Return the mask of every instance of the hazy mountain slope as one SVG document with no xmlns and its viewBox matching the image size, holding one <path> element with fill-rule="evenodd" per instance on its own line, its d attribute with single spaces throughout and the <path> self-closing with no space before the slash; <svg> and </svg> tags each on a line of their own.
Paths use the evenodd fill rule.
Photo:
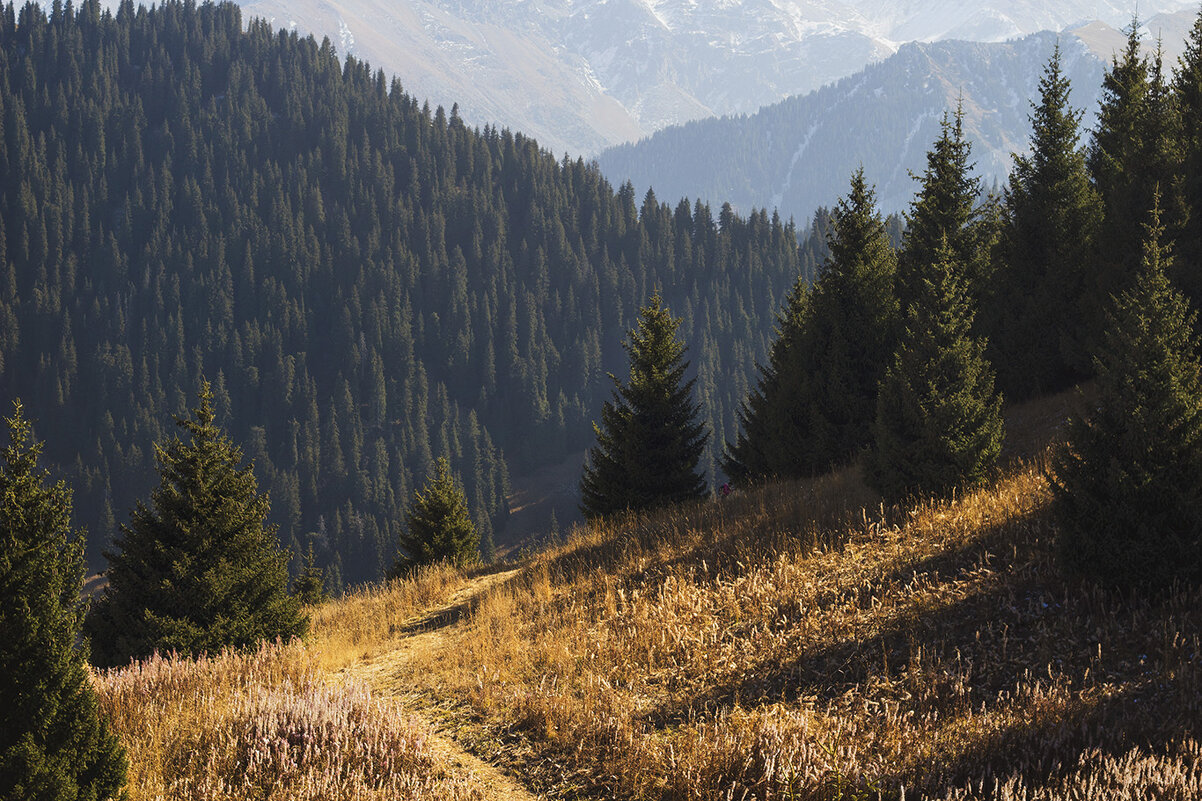
<svg viewBox="0 0 1202 801">
<path fill-rule="evenodd" d="M 629 111 L 606 92 L 580 59 L 572 57 L 541 31 L 512 18 L 512 23 L 469 13 L 452 3 L 420 2 L 392 3 L 381 0 L 249 0 L 241 4 L 245 14 L 264 17 L 278 27 L 295 26 L 300 32 L 329 37 L 342 55 L 353 54 L 399 78 L 410 94 L 449 108 L 457 102 L 466 121 L 478 125 L 492 123 L 529 133 L 554 152 L 593 153 L 608 144 L 637 137 L 644 130 Z"/>
<path fill-rule="evenodd" d="M 352 53 L 397 76 L 414 96 L 449 107 L 456 102 L 469 124 L 497 124 L 525 132 L 558 153 L 589 154 L 673 124 L 720 114 L 746 113 L 789 96 L 809 92 L 893 53 L 902 41 L 954 38 L 995 41 L 1097 18 L 1115 27 L 1126 23 L 1135 7 L 1131 2 L 1092 3 L 1081 0 L 1052 4 L 991 0 L 888 3 L 878 0 L 433 0 L 388 3 L 383 0 L 243 0 L 244 11 L 319 37 L 328 36 L 342 54 Z M 1156 0 L 1139 4 L 1142 14 L 1193 7 L 1183 0 Z"/>
<path fill-rule="evenodd" d="M 963 98 L 967 130 L 973 142 L 976 167 L 987 183 L 1004 182 L 1011 163 L 1011 153 L 1027 149 L 1029 102 L 1037 96 L 1038 79 L 1058 37 L 1047 31 L 1004 43 L 939 42 L 907 44 L 886 60 L 808 95 L 793 97 L 751 115 L 699 121 L 667 129 L 637 143 L 608 149 L 597 160 L 612 181 L 632 180 L 640 191 L 651 185 L 659 195 L 729 200 L 736 208 L 769 207 L 803 221 L 820 205 L 830 205 L 844 192 L 851 172 L 862 163 L 886 211 L 904 210 L 914 187 L 909 173 L 922 169 L 927 148 L 937 135 L 940 116 Z M 1105 60 L 1124 42 L 1121 31 L 1095 22 L 1067 32 L 1062 38 L 1063 66 L 1073 82 L 1073 106 L 1086 110 L 1083 125 L 1092 125 Z M 1153 17 L 1145 28 L 1163 34 L 1166 60 L 1174 64 L 1195 11 Z"/>
<path fill-rule="evenodd" d="M 530 134 L 555 152 L 596 153 L 610 144 L 632 140 L 670 124 L 730 112 L 750 111 L 788 95 L 813 89 L 893 50 L 890 44 L 858 31 L 863 25 L 852 8 L 836 3 L 833 10 L 816 3 L 786 4 L 771 2 L 661 2 L 654 0 L 503 0 L 499 2 L 420 0 L 395 6 L 378 0 L 246 0 L 244 11 L 329 38 L 345 53 L 352 53 L 399 76 L 410 92 L 445 106 L 457 101 L 466 120 L 477 124 L 496 123 Z"/>
<path fill-rule="evenodd" d="M 1187 1 L 1142 3 L 1084 0 L 1060 0 L 1054 3 L 1031 0 L 851 0 L 851 5 L 869 21 L 870 30 L 885 38 L 900 42 L 951 39 L 996 42 L 1044 30 L 1061 30 L 1088 20 L 1097 20 L 1113 27 L 1123 27 L 1137 10 L 1144 19 L 1160 13 L 1197 9 L 1197 3 Z"/>
</svg>

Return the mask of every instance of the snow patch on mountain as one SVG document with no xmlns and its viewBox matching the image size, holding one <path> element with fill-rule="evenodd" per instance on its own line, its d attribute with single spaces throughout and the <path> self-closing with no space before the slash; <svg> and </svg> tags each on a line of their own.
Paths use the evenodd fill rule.
<svg viewBox="0 0 1202 801">
<path fill-rule="evenodd" d="M 340 44 L 340 50 L 343 54 L 350 55 L 354 54 L 355 38 L 351 30 L 340 16 L 339 21 L 339 27 L 338 35 Z"/>
<path fill-rule="evenodd" d="M 775 194 L 770 204 L 772 208 L 778 208 L 783 198 L 784 193 L 788 191 L 792 183 L 794 172 L 820 125 L 820 121 L 816 121 L 810 127 L 802 141 L 793 155 L 782 186 L 780 191 Z"/>
</svg>

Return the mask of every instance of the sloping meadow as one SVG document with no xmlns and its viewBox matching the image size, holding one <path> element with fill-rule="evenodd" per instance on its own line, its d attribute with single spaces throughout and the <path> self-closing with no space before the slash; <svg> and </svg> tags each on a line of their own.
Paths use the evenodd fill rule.
<svg viewBox="0 0 1202 801">
<path fill-rule="evenodd" d="M 1122 597 L 1063 574 L 1057 563 L 1045 471 L 1038 464 L 1019 464 L 990 487 L 947 502 L 876 512 L 853 469 L 810 482 L 779 484 L 713 501 L 577 531 L 568 544 L 538 556 L 515 579 L 486 593 L 468 619 L 415 661 L 404 681 L 479 723 L 478 734 L 549 790 L 566 784 L 603 797 L 682 799 L 915 798 L 1202 798 L 1202 644 L 1202 592 L 1170 587 L 1156 597 Z"/>
</svg>

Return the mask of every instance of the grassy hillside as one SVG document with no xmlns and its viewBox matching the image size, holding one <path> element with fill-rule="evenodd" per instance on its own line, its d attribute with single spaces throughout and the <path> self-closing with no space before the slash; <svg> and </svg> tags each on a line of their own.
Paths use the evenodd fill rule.
<svg viewBox="0 0 1202 801">
<path fill-rule="evenodd" d="M 236 696 L 247 683 L 217 677 L 220 669 L 298 694 L 261 689 L 247 696 L 338 710 L 373 700 L 394 711 L 378 719 L 403 732 L 407 714 L 418 731 L 453 730 L 455 743 L 522 778 L 528 787 L 552 797 L 792 799 L 866 797 L 947 798 L 1195 798 L 1202 794 L 1202 592 L 1170 587 L 1158 598 L 1123 598 L 1064 575 L 1057 565 L 1043 458 L 1035 446 L 1063 415 L 1063 403 L 1017 409 L 1011 421 L 1022 421 L 1012 463 L 989 488 L 946 502 L 885 511 L 862 485 L 854 468 L 809 482 L 778 484 L 710 502 L 594 527 L 504 573 L 464 575 L 440 569 L 322 607 L 307 645 L 185 667 L 163 664 L 101 677 L 102 690 L 123 731 L 141 731 L 147 712 L 124 686 L 142 681 L 150 691 L 189 696 L 155 673 L 195 672 L 200 695 L 221 684 Z M 208 732 L 211 704 L 179 706 L 185 731 Z M 309 719 L 271 711 L 272 730 L 291 743 Z M 239 700 L 227 726 L 260 732 L 259 709 Z M 354 716 L 318 711 L 331 743 Z M 444 769 L 447 798 L 462 779 L 453 765 Z M 344 766 L 371 764 L 367 752 L 341 758 Z M 250 670 L 253 659 L 294 667 Z M 409 747 L 416 766 L 423 757 L 418 736 Z M 175 769 L 159 750 L 155 755 L 165 772 Z"/>
</svg>

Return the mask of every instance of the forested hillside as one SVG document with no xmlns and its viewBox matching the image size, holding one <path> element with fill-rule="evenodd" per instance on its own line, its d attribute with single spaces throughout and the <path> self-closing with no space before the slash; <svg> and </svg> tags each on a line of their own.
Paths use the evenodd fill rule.
<svg viewBox="0 0 1202 801">
<path fill-rule="evenodd" d="M 364 63 L 338 60 L 333 47 L 241 19 L 237 6 L 168 2 L 150 11 L 125 2 L 112 16 L 92 0 L 78 6 L 1 8 L 0 33 L 0 404 L 21 397 L 53 464 L 75 489 L 75 517 L 89 529 L 92 562 L 154 481 L 153 445 L 169 436 L 205 377 L 213 383 L 219 421 L 253 460 L 284 544 L 301 554 L 310 542 L 342 584 L 374 578 L 392 561 L 404 504 L 439 456 L 447 456 L 465 481 L 470 506 L 487 529 L 503 524 L 508 476 L 584 448 L 624 357 L 618 343 L 642 304 L 656 289 L 682 321 L 703 412 L 714 432 L 704 465 L 714 477 L 714 450 L 734 435 L 737 408 L 767 347 L 776 313 L 797 277 L 812 274 L 818 255 L 799 248 L 793 226 L 758 211 L 746 217 L 683 201 L 674 207 L 611 185 L 583 160 L 557 160 L 524 136 L 497 129 L 468 130 L 454 110 L 431 109 Z"/>
</svg>

